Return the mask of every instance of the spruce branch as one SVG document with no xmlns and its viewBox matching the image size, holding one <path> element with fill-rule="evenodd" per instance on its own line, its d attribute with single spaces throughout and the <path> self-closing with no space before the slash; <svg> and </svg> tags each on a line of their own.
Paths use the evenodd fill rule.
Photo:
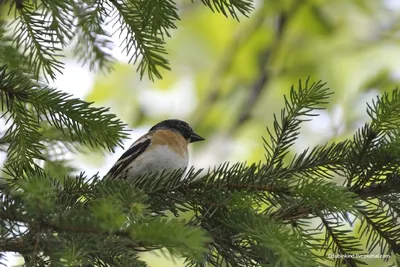
<svg viewBox="0 0 400 267">
<path fill-rule="evenodd" d="M 392 194 L 394 194 L 400 191 L 400 177 L 396 170 L 395 172 L 386 174 L 387 175 L 381 175 L 379 182 L 375 182 L 361 188 L 356 188 L 352 191 L 361 197 L 361 198 L 366 199 L 378 197 L 381 198 L 388 197 Z"/>
<path fill-rule="evenodd" d="M 0 18 L 0 65 L 6 65 L 10 68 L 13 69 L 17 69 L 17 68 L 21 70 L 28 71 L 27 70 L 26 66 L 21 62 L 26 62 L 27 58 L 22 55 L 12 44 L 12 39 L 11 37 L 7 35 L 7 22 Z"/>
<path fill-rule="evenodd" d="M 320 82 L 309 84 L 309 77 L 303 85 L 300 79 L 298 86 L 299 87 L 297 92 L 293 86 L 291 87 L 289 100 L 285 95 L 285 107 L 281 112 L 280 121 L 274 114 L 274 120 L 273 124 L 274 128 L 274 133 L 269 129 L 267 129 L 271 143 L 268 142 L 267 139 L 263 138 L 266 151 L 266 166 L 270 168 L 281 168 L 283 164 L 283 159 L 289 151 L 288 150 L 293 144 L 299 133 L 300 125 L 303 121 L 307 121 L 309 116 L 316 116 L 316 114 L 311 112 L 322 108 L 316 106 L 324 104 L 331 93 L 327 87 Z"/>
<path fill-rule="evenodd" d="M 321 223 L 320 227 L 324 227 L 326 230 L 325 240 L 321 247 L 327 251 L 331 250 L 335 255 L 349 255 L 359 253 L 363 251 L 360 242 L 350 235 L 352 231 L 344 228 L 346 226 L 342 223 L 340 223 L 341 219 L 336 216 L 329 215 L 327 216 L 320 214 Z M 344 264 L 347 266 L 356 266 L 364 263 L 360 259 L 349 257 L 345 257 L 343 258 L 339 257 L 335 259 L 335 266 L 340 266 Z"/>
<path fill-rule="evenodd" d="M 347 180 L 347 186 L 352 187 L 354 191 L 365 186 L 369 183 L 379 183 L 382 176 L 386 172 L 390 172 L 396 169 L 397 164 L 398 144 L 398 133 L 400 122 L 398 118 L 398 113 L 400 105 L 400 92 L 396 87 L 391 94 L 385 93 L 370 104 L 367 104 L 367 112 L 372 120 L 372 123 L 367 123 L 355 133 L 348 157 L 356 160 L 349 160 L 347 165 L 344 170 Z M 373 160 L 369 159 L 374 156 Z"/>
<path fill-rule="evenodd" d="M 52 89 L 39 83 L 33 81 L 25 74 L 15 71 L 9 71 L 4 66 L 0 68 L 0 87 L 1 97 L 6 104 L 6 108 L 20 108 L 15 112 L 24 113 L 17 116 L 32 116 L 31 121 L 35 120 L 37 125 L 35 127 L 35 135 L 38 141 L 40 137 L 39 129 L 41 120 L 49 123 L 73 141 L 96 148 L 101 147 L 113 151 L 114 147 L 121 144 L 121 139 L 126 137 L 126 133 L 123 130 L 123 123 L 112 114 L 109 114 L 107 108 L 94 108 L 92 104 L 79 99 L 73 98 L 69 94 Z M 32 106 L 32 109 L 27 108 Z"/>
<path fill-rule="evenodd" d="M 170 37 L 172 29 L 176 29 L 176 22 L 179 18 L 176 1 L 168 0 L 101 0 L 97 1 L 91 0 L 66 1 L 58 0 L 45 0 L 40 2 L 34 1 L 9 1 L 10 10 L 15 8 L 14 21 L 15 32 L 12 36 L 14 47 L 23 51 L 28 70 L 37 80 L 42 74 L 48 81 L 48 78 L 54 79 L 57 72 L 61 72 L 64 66 L 60 60 L 64 48 L 73 42 L 74 53 L 82 63 L 89 64 L 91 69 L 103 69 L 110 70 L 114 60 L 110 52 L 112 45 L 109 34 L 105 30 L 107 19 L 112 18 L 120 35 L 124 35 L 124 40 L 121 45 L 126 53 L 134 63 L 138 62 L 138 70 L 142 78 L 146 71 L 150 79 L 161 78 L 160 69 L 169 69 L 169 63 L 166 58 L 165 37 Z M 201 1 L 213 11 L 220 12 L 238 19 L 240 13 L 247 16 L 253 8 L 253 1 L 248 0 L 222 1 L 208 1 Z"/>
<path fill-rule="evenodd" d="M 317 177 L 323 177 L 328 179 L 332 178 L 332 175 L 339 171 L 341 166 L 345 164 L 347 159 L 343 156 L 348 150 L 351 143 L 347 140 L 341 142 L 329 144 L 327 143 L 323 145 L 318 145 L 312 148 L 313 149 L 307 148 L 302 152 L 295 155 L 291 161 L 290 165 L 288 166 L 287 171 L 296 176 L 303 175 L 305 174 L 310 177 L 316 176 Z M 343 173 L 336 173 L 341 175 Z"/>
<path fill-rule="evenodd" d="M 354 194 L 339 186 L 327 182 L 322 179 L 315 179 L 309 180 L 298 173 L 297 182 L 288 183 L 287 176 L 281 174 L 287 172 L 275 172 L 265 168 L 260 164 L 253 164 L 249 166 L 245 164 L 237 164 L 230 166 L 226 163 L 213 170 L 209 170 L 207 174 L 199 178 L 199 172 L 191 168 L 186 176 L 182 179 L 182 173 L 175 175 L 166 173 L 156 178 L 157 174 L 148 174 L 138 178 L 134 181 L 135 185 L 142 189 L 153 198 L 162 199 L 172 207 L 176 205 L 183 205 L 188 202 L 195 204 L 217 207 L 228 207 L 234 203 L 235 192 L 245 192 L 253 197 L 255 202 L 259 201 L 271 204 L 288 200 L 288 198 L 292 198 L 291 202 L 297 203 L 297 208 L 293 207 L 291 212 L 299 212 L 298 207 L 302 210 L 302 216 L 307 216 L 315 210 L 325 210 L 346 212 L 353 211 L 357 198 Z M 285 215 L 278 210 L 272 214 L 286 220 L 295 214 L 291 213 Z M 324 155 L 328 155 L 331 150 L 331 146 L 327 146 Z M 319 172 L 315 173 L 311 168 L 309 175 L 317 177 Z M 333 159 L 338 155 L 332 154 Z M 309 207 L 307 202 L 314 205 Z M 309 162 L 304 162 L 306 167 Z M 288 209 L 285 205 L 283 210 Z"/>
<path fill-rule="evenodd" d="M 10 140 L 10 145 L 7 151 L 8 159 L 6 165 L 6 169 L 18 170 L 16 174 L 21 174 L 24 172 L 33 172 L 38 169 L 39 166 L 35 160 L 42 160 L 44 159 L 41 153 L 43 146 L 39 141 L 40 135 L 38 131 L 39 125 L 38 120 L 29 113 L 25 112 L 24 106 L 17 102 L 15 102 L 10 110 L 10 116 L 9 120 L 12 120 L 12 124 L 7 130 L 4 137 L 5 139 Z"/>
<path fill-rule="evenodd" d="M 309 257 L 316 262 L 320 263 L 320 262 L 325 260 L 324 256 L 322 255 L 318 255 L 317 253 L 320 249 L 320 245 L 322 244 L 324 240 L 321 236 L 321 231 L 319 231 L 315 229 L 313 229 L 309 220 L 300 219 L 291 225 L 292 227 L 293 232 L 297 234 L 297 235 L 306 247 L 309 248 Z"/>
<path fill-rule="evenodd" d="M 396 202 L 395 197 L 400 188 L 399 177 L 397 173 L 394 173 L 389 175 L 379 183 L 366 186 L 362 188 L 357 188 L 350 191 L 341 191 L 346 189 L 338 187 L 334 189 L 323 191 L 323 197 L 329 198 L 325 201 L 319 202 L 321 204 L 316 204 L 317 202 L 312 202 L 308 204 L 301 202 L 303 203 L 296 204 L 290 207 L 281 208 L 274 212 L 272 216 L 282 219 L 282 220 L 292 222 L 297 219 L 306 218 L 316 215 L 315 210 L 323 210 L 323 203 L 327 203 L 341 199 L 337 203 L 354 203 L 354 205 L 346 207 L 343 207 L 342 211 L 354 211 L 354 208 L 360 209 L 360 204 L 354 201 L 358 199 L 368 200 L 371 199 L 378 198 L 388 205 L 389 205 L 400 214 L 400 208 Z M 359 197 L 354 198 L 354 194 Z M 354 199 L 351 202 L 350 199 Z"/>
<path fill-rule="evenodd" d="M 357 209 L 362 216 L 360 221 L 359 232 L 361 236 L 368 236 L 367 243 L 368 252 L 371 253 L 374 249 L 379 248 L 379 250 L 382 255 L 391 253 L 398 254 L 400 253 L 400 246 L 398 243 L 400 236 L 400 228 L 398 224 L 398 218 L 399 214 L 394 213 L 393 210 L 387 209 L 387 204 L 381 201 L 379 203 L 375 203 L 372 201 L 368 201 L 365 206 L 361 206 Z"/>
<path fill-rule="evenodd" d="M 47 221 L 46 220 L 34 221 L 27 219 L 26 216 L 16 216 L 18 215 L 10 216 L 10 215 L 0 211 L 0 218 L 5 221 L 17 221 L 22 224 L 27 225 L 34 223 L 41 229 L 51 230 L 52 231 L 63 234 L 68 233 L 82 234 L 95 235 L 103 237 L 107 237 L 110 232 L 117 237 L 111 242 L 114 243 L 120 238 L 124 239 L 119 241 L 126 246 L 131 249 L 137 249 L 137 251 L 144 251 L 140 248 L 144 246 L 155 248 L 148 244 L 144 244 L 140 242 L 136 242 L 130 238 L 130 233 L 126 231 L 108 231 L 101 228 L 96 228 L 92 226 L 80 226 L 68 225 L 68 223 L 63 222 L 59 223 Z M 25 243 L 26 247 L 24 248 L 20 248 L 20 242 L 13 240 L 2 242 L 2 245 L 4 248 L 8 247 L 8 251 L 23 252 L 20 250 L 24 249 L 24 252 L 32 252 L 34 248 L 27 246 L 30 243 Z M 40 240 L 39 242 L 41 243 L 44 241 Z M 50 245 L 54 245 L 51 241 Z M 26 238 L 25 240 L 22 242 L 26 242 Z M 157 248 L 161 248 L 158 245 Z"/>
<path fill-rule="evenodd" d="M 123 51 L 130 57 L 130 61 L 137 62 L 140 56 L 142 57 L 138 65 L 138 71 L 142 77 L 147 70 L 150 79 L 154 80 L 154 74 L 157 78 L 161 78 L 161 74 L 159 68 L 169 69 L 168 61 L 164 56 L 166 55 L 165 42 L 162 38 L 153 32 L 151 28 L 145 26 L 142 22 L 144 16 L 139 12 L 141 11 L 140 2 L 132 1 L 110 0 L 109 1 L 114 8 L 114 15 L 113 20 L 121 25 L 117 29 L 120 33 L 120 37 L 123 33 L 127 33 L 123 41 L 124 45 Z"/>
<path fill-rule="evenodd" d="M 0 217 L 3 222 L 17 222 L 25 225 L 35 237 L 37 232 L 41 238 L 37 241 L 40 247 L 30 246 L 31 250 L 39 249 L 51 258 L 62 257 L 59 253 L 70 246 L 79 246 L 75 240 L 83 238 L 84 244 L 93 244 L 93 248 L 88 248 L 87 245 L 80 248 L 86 251 L 97 250 L 96 246 L 114 247 L 119 248 L 119 253 L 113 256 L 118 257 L 128 250 L 140 251 L 165 247 L 170 253 L 183 255 L 200 261 L 204 243 L 208 242 L 208 239 L 200 229 L 185 225 L 180 221 L 154 217 L 140 202 L 145 200 L 146 196 L 128 182 L 121 181 L 118 188 L 110 189 L 109 185 L 96 181 L 97 177 L 92 177 L 91 181 L 84 181 L 82 174 L 76 182 L 72 178 L 62 181 L 48 177 L 32 178 L 28 180 L 21 180 L 10 182 L 9 189 L 17 185 L 20 191 L 8 190 L 1 191 L 2 202 L 0 202 Z M 13 251 L 20 250 L 19 241 L 14 238 L 7 238 L 1 245 Z M 86 196 L 91 198 L 90 202 L 77 201 L 84 191 L 88 192 Z M 60 246 L 54 247 L 54 243 L 48 241 L 57 236 L 56 241 L 61 242 Z M 97 258 L 102 260 L 110 255 L 106 254 Z M 72 196 L 73 189 L 76 195 L 72 199 L 64 197 Z M 155 233 L 154 229 L 161 229 Z M 25 238 L 24 235 L 17 238 Z M 56 197 L 60 201 L 55 201 Z M 28 241 L 26 250 L 28 250 Z"/>
<path fill-rule="evenodd" d="M 370 253 L 380 245 L 382 254 L 399 255 L 398 241 L 400 236 L 398 223 L 400 207 L 398 202 L 400 185 L 398 170 L 399 139 L 396 134 L 399 126 L 391 125 L 390 129 L 367 124 L 350 139 L 341 142 L 321 145 L 306 149 L 288 161 L 284 160 L 295 139 L 301 123 L 309 118 L 330 93 L 323 87 L 316 89 L 306 83 L 299 92 L 292 90 L 291 97 L 286 99 L 281 119 L 275 121 L 271 146 L 266 145 L 268 156 L 266 161 L 253 164 L 241 163 L 232 164 L 226 163 L 202 173 L 195 169 L 146 174 L 132 181 L 116 180 L 102 180 L 97 176 L 87 179 L 83 173 L 77 177 L 51 177 L 45 172 L 12 180 L 1 186 L 0 211 L 0 237 L 7 237 L 6 243 L 0 243 L 0 247 L 19 250 L 32 265 L 57 263 L 62 259 L 68 259 L 68 263 L 94 263 L 104 267 L 116 264 L 129 264 L 129 259 L 140 265 L 141 261 L 136 261 L 139 249 L 152 250 L 165 247 L 174 255 L 183 254 L 190 266 L 210 265 L 243 266 L 314 266 L 326 263 L 326 254 L 330 252 L 340 256 Z M 39 96 L 31 93 L 28 85 L 25 95 L 14 87 L 0 83 L 6 112 L 19 105 L 26 108 L 37 118 L 42 119 L 35 103 L 42 102 L 51 109 L 54 104 L 40 98 L 43 88 L 37 88 Z M 360 258 L 343 257 L 335 259 L 335 265 L 355 266 L 364 263 Z M 166 210 L 172 211 L 175 216 L 185 216 L 185 221 L 178 219 L 169 220 L 160 215 Z M 23 251 L 19 245 L 21 238 L 25 238 L 31 252 Z M 337 176 L 352 180 L 349 187 L 347 180 L 344 184 L 333 184 Z M 322 222 L 318 228 L 313 227 L 313 218 Z M 359 233 L 354 233 L 352 227 L 360 222 Z M 51 244 L 56 244 L 61 250 L 55 251 Z M 355 223 L 349 219 L 349 214 L 355 217 Z M 64 131 L 66 139 L 69 143 L 68 131 Z M 387 102 L 387 108 L 396 102 Z M 361 244 L 363 239 L 367 240 L 367 245 Z M 78 256 L 72 251 L 81 251 Z M 325 255 L 320 255 L 321 249 Z"/>
<path fill-rule="evenodd" d="M 356 133 L 354 140 L 355 140 L 349 151 L 348 157 L 356 160 L 349 160 L 345 167 L 344 172 L 347 177 L 347 186 L 351 186 L 352 190 L 358 190 L 365 187 L 374 186 L 390 181 L 385 178 L 394 177 L 390 174 L 396 174 L 399 162 L 398 155 L 399 151 L 399 140 L 397 137 L 393 138 L 389 135 L 382 132 L 379 136 L 372 132 L 371 131 L 371 125 L 367 124 L 361 130 Z"/>
<path fill-rule="evenodd" d="M 33 85 L 27 75 L 22 75 L 20 71 L 8 71 L 7 66 L 3 65 L 0 68 L 0 89 L 1 95 L 0 93 L 1 103 L 1 110 L 4 112 L 11 109 L 13 105 L 14 101 L 21 101 L 27 98 L 26 90 Z"/>
<path fill-rule="evenodd" d="M 122 146 L 121 139 L 127 136 L 123 131 L 123 125 L 121 121 L 116 119 L 115 115 L 108 113 L 109 108 L 97 108 L 90 106 L 93 104 L 78 99 L 72 98 L 69 94 L 47 88 L 41 88 L 34 91 L 29 92 L 29 96 L 26 102 L 32 105 L 39 116 L 43 116 L 42 118 L 49 122 L 60 131 L 68 130 L 68 135 L 72 140 L 95 148 L 100 146 L 113 152 L 116 145 Z"/>
<path fill-rule="evenodd" d="M 74 11 L 78 21 L 76 31 L 76 44 L 73 52 L 82 64 L 88 64 L 91 70 L 104 70 L 102 69 L 110 70 L 115 59 L 113 57 L 110 50 L 112 49 L 113 43 L 110 39 L 111 36 L 107 33 L 103 27 L 105 19 L 108 15 L 107 6 L 104 0 L 97 1 L 91 0 L 93 1 L 86 1 L 82 3 L 78 2 L 74 5 Z"/>
<path fill-rule="evenodd" d="M 16 5 L 16 11 L 18 15 L 13 23 L 15 28 L 12 38 L 13 38 L 15 47 L 24 51 L 23 56 L 25 56 L 28 62 L 24 62 L 28 67 L 29 72 L 33 74 L 34 78 L 37 80 L 42 73 L 47 81 L 49 77 L 55 79 L 56 72 L 62 73 L 63 64 L 59 59 L 61 55 L 61 48 L 62 44 L 59 38 L 58 33 L 59 28 L 53 26 L 52 23 L 45 14 L 40 12 L 39 8 L 35 2 L 24 2 L 24 5 Z"/>
<path fill-rule="evenodd" d="M 301 203 L 307 205 L 311 206 L 314 212 L 319 210 L 320 211 L 322 210 L 332 212 L 355 212 L 356 208 L 357 199 L 355 194 L 338 185 L 325 181 L 325 179 L 318 179 L 314 180 L 300 180 L 298 185 L 295 186 L 293 190 L 296 195 L 300 197 Z"/>
<path fill-rule="evenodd" d="M 153 34 L 157 34 L 162 37 L 164 36 L 171 37 L 169 31 L 177 28 L 175 24 L 177 20 L 179 20 L 178 14 L 178 10 L 174 1 L 170 0 L 138 0 L 139 12 L 143 14 L 143 18 L 142 27 L 148 28 Z"/>
<path fill-rule="evenodd" d="M 381 206 L 386 206 L 389 213 L 393 215 L 393 214 L 397 216 L 395 217 L 399 217 L 400 211 L 400 204 L 397 200 L 400 198 L 399 193 L 396 192 L 389 195 L 381 196 L 380 195 L 379 200 L 381 204 Z"/>
<path fill-rule="evenodd" d="M 263 263 L 273 262 L 277 265 L 286 266 L 316 266 L 315 262 L 313 262 L 310 252 L 303 243 L 299 236 L 294 233 L 283 225 L 259 216 L 236 216 L 230 219 L 226 223 L 236 224 L 235 228 L 239 228 L 241 233 L 235 238 L 240 238 L 244 236 L 246 240 L 248 238 L 253 239 L 254 245 L 252 249 L 256 249 L 263 250 L 267 257 L 266 256 Z M 240 218 L 239 220 L 235 220 L 235 218 Z M 271 251 L 269 253 L 265 248 Z"/>
<path fill-rule="evenodd" d="M 58 42 L 63 48 L 67 45 L 73 36 L 74 19 L 73 14 L 73 8 L 70 1 L 58 0 L 42 0 L 38 8 L 42 10 L 43 17 L 49 17 L 50 29 L 55 30 Z"/>
<path fill-rule="evenodd" d="M 369 158 L 373 152 L 373 148 L 377 146 L 382 137 L 382 136 L 377 135 L 377 132 L 373 130 L 370 124 L 366 124 L 356 132 L 353 137 L 353 141 L 349 149 L 348 156 L 353 160 L 348 161 L 347 165 L 344 169 L 345 175 L 347 179 L 347 186 L 349 187 L 356 183 L 362 182 L 362 180 L 358 178 L 359 173 L 363 171 L 368 169 L 369 162 Z"/>
<path fill-rule="evenodd" d="M 400 124 L 400 89 L 396 88 L 390 92 L 392 93 L 385 92 L 381 96 L 377 96 L 375 100 L 373 100 L 372 104 L 367 104 L 367 113 L 372 120 L 372 128 L 376 130 L 376 131 L 380 130 L 385 131 L 392 129 L 398 129 L 398 125 Z"/>
<path fill-rule="evenodd" d="M 38 166 L 36 160 L 42 160 L 43 158 L 41 151 L 43 149 L 43 145 L 39 143 L 40 137 L 39 130 L 39 123 L 38 119 L 30 113 L 26 111 L 25 107 L 21 101 L 26 100 L 27 95 L 24 89 L 32 84 L 30 82 L 26 77 L 22 77 L 19 72 L 15 71 L 7 73 L 6 67 L 2 66 L 0 68 L 0 97 L 2 110 L 7 112 L 9 116 L 7 122 L 12 123 L 5 133 L 3 139 L 8 141 L 10 144 L 7 151 L 8 153 L 8 160 L 6 164 L 6 168 L 16 170 L 18 170 L 16 174 L 18 175 L 28 171 L 29 172 L 36 170 Z"/>
<path fill-rule="evenodd" d="M 207 6 L 213 11 L 222 13 L 224 16 L 228 17 L 228 14 L 239 21 L 238 12 L 243 15 L 247 16 L 253 8 L 253 1 L 247 0 L 232 0 L 228 1 L 220 0 L 201 0 L 202 3 Z"/>
<path fill-rule="evenodd" d="M 83 153 L 87 151 L 87 147 L 82 143 L 78 142 L 73 138 L 62 133 L 68 132 L 68 130 L 64 125 L 65 130 L 60 130 L 50 124 L 46 122 L 41 122 L 39 131 L 41 134 L 41 141 L 45 146 L 45 148 L 49 148 L 43 152 L 53 156 L 61 155 L 60 156 L 68 151 L 75 153 L 78 151 Z"/>
</svg>

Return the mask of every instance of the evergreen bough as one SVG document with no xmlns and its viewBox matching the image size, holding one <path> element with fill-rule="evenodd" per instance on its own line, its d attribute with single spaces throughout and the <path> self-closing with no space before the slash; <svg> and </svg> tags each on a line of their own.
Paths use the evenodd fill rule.
<svg viewBox="0 0 400 267">
<path fill-rule="evenodd" d="M 115 45 L 119 45 L 130 59 L 129 61 L 138 62 L 138 69 L 142 77 L 146 72 L 150 79 L 161 78 L 160 68 L 169 69 L 169 63 L 166 57 L 165 38 L 170 36 L 170 31 L 176 28 L 175 24 L 179 17 L 176 3 L 170 0 L 10 0 L 0 1 L 0 11 L 7 10 L 9 15 L 13 15 L 13 21 L 11 25 L 1 20 L 0 27 L 0 38 L 2 42 L 0 54 L 0 62 L 8 64 L 10 60 L 15 65 L 22 63 L 30 74 L 37 79 L 42 75 L 47 79 L 54 79 L 57 72 L 61 73 L 64 65 L 61 60 L 64 48 L 72 44 L 73 48 L 73 55 L 80 61 L 88 65 L 94 70 L 110 70 L 114 61 L 111 51 Z M 234 18 L 239 19 L 239 15 L 247 16 L 252 9 L 253 0 L 206 0 L 196 1 L 192 2 L 201 2 L 212 10 Z M 111 38 L 112 35 L 122 37 L 122 44 L 114 44 Z M 107 31 L 106 24 L 112 25 L 112 32 Z M 6 30 L 12 28 L 11 32 Z"/>
<path fill-rule="evenodd" d="M 102 181 L 99 176 L 87 177 L 82 173 L 76 177 L 55 175 L 45 171 L 41 166 L 52 158 L 42 157 L 45 141 L 40 126 L 42 120 L 60 131 L 65 138 L 62 142 L 111 147 L 124 136 L 121 124 L 102 110 L 82 109 L 78 119 L 63 120 L 63 115 L 68 113 L 67 107 L 56 117 L 46 116 L 45 110 L 54 110 L 55 106 L 43 100 L 41 106 L 34 101 L 43 94 L 41 90 L 15 89 L 12 94 L 2 90 L 7 115 L 13 122 L 2 140 L 7 147 L 8 156 L 5 167 L 8 177 L 1 186 L 0 227 L 0 248 L 4 251 L 13 251 L 22 254 L 29 265 L 82 265 L 95 263 L 100 266 L 145 266 L 137 257 L 137 252 L 165 248 L 172 254 L 186 257 L 188 266 L 196 266 L 207 263 L 213 266 L 262 266 L 270 264 L 274 266 L 316 266 L 327 262 L 327 254 L 350 255 L 376 253 L 398 257 L 400 229 L 398 223 L 400 182 L 399 173 L 399 123 L 400 91 L 396 89 L 376 99 L 367 109 L 372 121 L 365 124 L 351 139 L 309 148 L 290 159 L 288 153 L 298 136 L 301 123 L 309 119 L 326 102 L 330 92 L 322 82 L 312 83 L 307 80 L 291 90 L 280 115 L 274 117 L 274 124 L 264 139 L 265 161 L 250 165 L 245 163 L 224 164 L 203 174 L 200 170 L 190 169 L 182 182 L 183 171 L 146 175 L 134 181 Z M 85 112 L 97 114 L 99 122 L 106 120 L 115 127 L 104 127 L 85 121 Z M 346 257 L 333 259 L 337 265 L 356 266 L 364 261 L 359 258 Z M 60 106 L 68 107 L 68 101 L 80 101 L 48 89 L 48 94 L 57 94 Z M 165 218 L 162 214 L 166 209 L 176 215 L 175 219 Z M 90 134 L 100 131 L 109 131 L 109 135 Z M 334 183 L 331 179 L 341 177 L 342 184 Z M 357 225 L 358 231 L 351 231 L 351 225 Z M 10 74 L 5 78 L 10 79 L 16 77 Z M 181 214 L 189 220 L 180 219 Z M 42 107 L 41 113 L 35 105 Z"/>
<path fill-rule="evenodd" d="M 375 253 L 395 257 L 394 264 L 400 265 L 399 246 L 400 179 L 398 171 L 400 164 L 400 91 L 396 89 L 375 99 L 366 109 L 371 120 L 347 140 L 315 146 L 291 157 L 289 151 L 297 139 L 301 124 L 317 114 L 331 93 L 323 82 L 301 82 L 290 90 L 281 113 L 273 117 L 273 127 L 268 129 L 264 138 L 265 160 L 256 164 L 226 163 L 205 172 L 191 168 L 182 180 L 183 170 L 159 175 L 150 173 L 134 181 L 104 181 L 98 176 L 89 177 L 83 172 L 77 176 L 69 175 L 71 169 L 54 155 L 87 147 L 112 151 L 126 136 L 122 122 L 103 108 L 95 108 L 91 104 L 59 91 L 38 80 L 39 76 L 54 78 L 55 72 L 62 71 L 61 50 L 76 37 L 75 54 L 93 68 L 111 67 L 112 58 L 109 52 L 110 39 L 101 24 L 111 18 L 120 22 L 117 30 L 127 32 L 124 47 L 134 60 L 139 60 L 140 73 L 148 72 L 150 77 L 160 77 L 159 67 L 168 68 L 163 40 L 178 18 L 174 1 L 145 0 L 73 1 L 14 1 L 5 1 L 1 8 L 8 7 L 15 16 L 14 34 L 10 35 L 6 21 L 0 22 L 0 90 L 2 117 L 8 129 L 0 136 L 1 149 L 7 153 L 0 185 L 0 260 L 6 251 L 20 253 L 27 266 L 147 266 L 138 257 L 138 252 L 163 249 L 173 255 L 185 258 L 188 266 L 303 266 L 337 265 L 358 266 L 364 260 L 350 255 Z M 237 13 L 248 14 L 252 1 L 241 0 L 229 1 L 201 1 L 214 10 L 237 18 Z M 327 254 L 348 255 L 330 259 Z M 166 210 L 171 211 L 176 217 L 163 215 Z"/>
</svg>

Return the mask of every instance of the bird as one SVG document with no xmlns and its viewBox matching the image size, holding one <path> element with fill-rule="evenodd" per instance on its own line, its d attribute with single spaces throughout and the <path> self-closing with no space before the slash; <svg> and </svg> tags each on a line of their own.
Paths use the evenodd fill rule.
<svg viewBox="0 0 400 267">
<path fill-rule="evenodd" d="M 179 169 L 183 169 L 187 168 L 189 160 L 188 148 L 188 144 L 205 140 L 204 138 L 194 132 L 187 122 L 176 119 L 167 119 L 156 124 L 145 134 L 136 140 L 122 155 L 111 168 L 105 176 L 105 179 L 119 179 L 132 180 L 144 174 L 151 172 L 171 171 Z"/>
</svg>

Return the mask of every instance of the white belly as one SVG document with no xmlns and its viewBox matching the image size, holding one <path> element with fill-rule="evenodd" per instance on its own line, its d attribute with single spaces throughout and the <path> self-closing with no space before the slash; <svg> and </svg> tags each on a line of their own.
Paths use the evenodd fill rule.
<svg viewBox="0 0 400 267">
<path fill-rule="evenodd" d="M 150 172 L 160 172 L 164 170 L 171 171 L 173 170 L 186 168 L 188 164 L 188 160 L 187 151 L 185 157 L 181 157 L 175 152 L 171 150 L 165 144 L 164 146 L 160 145 L 153 149 L 146 151 L 146 157 L 143 156 L 143 154 L 134 160 L 135 165 L 129 166 L 128 175 L 128 179 L 133 179 L 138 176 Z"/>
</svg>

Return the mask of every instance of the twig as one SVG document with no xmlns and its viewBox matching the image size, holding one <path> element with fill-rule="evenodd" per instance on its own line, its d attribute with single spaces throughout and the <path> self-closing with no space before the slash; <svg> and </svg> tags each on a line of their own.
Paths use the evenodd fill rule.
<svg viewBox="0 0 400 267">
<path fill-rule="evenodd" d="M 260 8 L 252 17 L 252 24 L 248 27 L 240 27 L 234 35 L 228 47 L 223 51 L 225 51 L 217 65 L 213 74 L 209 79 L 209 83 L 204 91 L 208 93 L 208 94 L 200 104 L 199 104 L 197 109 L 193 113 L 191 123 L 195 129 L 200 122 L 202 122 L 207 115 L 220 98 L 221 96 L 221 89 L 224 79 L 224 78 L 234 62 L 235 56 L 242 45 L 249 39 L 252 34 L 258 30 L 262 23 L 265 19 L 264 12 L 263 8 Z"/>
<path fill-rule="evenodd" d="M 286 221 L 292 221 L 298 219 L 305 218 L 313 214 L 313 208 L 310 206 L 305 206 L 301 204 L 289 210 L 281 209 L 272 214 L 272 216 L 280 219 Z M 366 187 L 361 189 L 351 190 L 361 198 L 365 200 L 369 198 L 373 198 L 389 194 L 393 191 L 390 187 L 385 184 L 381 184 L 377 185 L 371 185 L 370 187 Z M 318 209 L 318 204 L 317 207 Z"/>
<path fill-rule="evenodd" d="M 277 52 L 278 49 L 280 49 L 283 38 L 287 28 L 289 18 L 291 18 L 296 11 L 297 11 L 301 1 L 297 1 L 288 12 L 281 12 L 277 17 L 276 21 L 275 34 L 275 38 L 271 45 L 267 48 L 261 53 L 259 63 L 259 67 L 260 75 L 253 83 L 250 87 L 251 89 L 250 93 L 248 97 L 243 103 L 242 107 L 240 109 L 241 113 L 230 129 L 229 133 L 234 133 L 241 125 L 247 121 L 250 117 L 251 112 L 260 98 L 262 91 L 266 88 L 269 81 L 271 77 L 271 70 L 269 67 L 272 63 L 273 57 Z"/>
<path fill-rule="evenodd" d="M 33 221 L 39 229 L 45 229 L 52 230 L 56 232 L 90 234 L 108 237 L 113 236 L 119 239 L 121 238 L 128 242 L 121 242 L 121 240 L 115 241 L 133 250 L 140 252 L 162 248 L 159 246 L 150 245 L 143 242 L 136 242 L 132 240 L 129 233 L 125 231 L 117 231 L 110 233 L 102 229 L 93 227 L 62 225 L 42 220 Z M 28 237 L 30 238 L 19 237 L 0 242 L 0 248 L 5 251 L 11 251 L 23 254 L 28 254 L 34 252 L 39 249 L 44 250 L 45 246 L 43 243 L 44 240 L 39 240 L 39 237 Z M 28 220 L 22 216 L 17 216 L 2 212 L 0 212 L 0 219 L 12 221 L 17 221 L 26 224 L 32 224 L 33 222 Z M 54 247 L 54 244 L 50 245 Z"/>
</svg>

